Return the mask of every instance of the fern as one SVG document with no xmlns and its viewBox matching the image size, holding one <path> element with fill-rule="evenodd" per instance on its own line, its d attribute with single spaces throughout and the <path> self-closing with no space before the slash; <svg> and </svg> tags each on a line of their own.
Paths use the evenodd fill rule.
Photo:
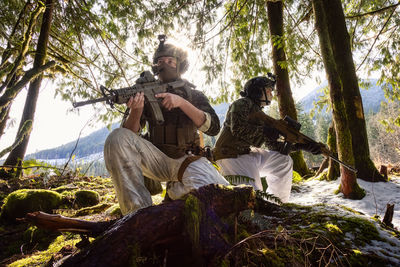
<svg viewBox="0 0 400 267">
<path fill-rule="evenodd" d="M 249 183 L 254 182 L 254 179 L 250 177 L 241 175 L 226 175 L 225 178 L 229 183 L 233 185 L 246 184 L 251 184 Z"/>
<path fill-rule="evenodd" d="M 280 205 L 284 203 L 280 200 L 280 198 L 272 194 L 265 192 L 264 192 L 260 190 L 255 190 L 256 194 L 257 197 L 265 200 L 274 202 Z"/>
<path fill-rule="evenodd" d="M 265 192 L 268 186 L 267 186 L 265 177 L 262 177 L 261 179 L 263 183 L 263 190 L 255 190 L 256 194 L 256 196 L 265 200 L 274 202 L 278 204 L 282 204 L 282 202 L 279 197 L 276 197 L 275 195 Z M 250 184 L 250 183 L 255 181 L 256 180 L 252 178 L 247 176 L 239 175 L 226 175 L 225 178 L 229 183 L 233 185 L 246 184 Z"/>
</svg>

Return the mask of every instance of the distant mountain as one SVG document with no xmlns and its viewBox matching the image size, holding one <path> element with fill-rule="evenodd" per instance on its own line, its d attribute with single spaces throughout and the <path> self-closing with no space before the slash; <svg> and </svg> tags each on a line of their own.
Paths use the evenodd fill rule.
<svg viewBox="0 0 400 267">
<path fill-rule="evenodd" d="M 107 128 L 103 128 L 79 140 L 77 147 L 74 152 L 75 158 L 85 160 L 91 159 L 92 160 L 101 159 L 105 140 L 110 132 Z M 43 150 L 29 155 L 25 158 L 33 158 L 47 161 L 51 163 L 57 163 L 62 164 L 62 162 L 68 159 L 76 144 L 76 141 L 74 141 L 52 149 Z M 364 109 L 367 114 L 370 111 L 377 112 L 380 107 L 380 102 L 385 101 L 384 92 L 377 84 L 377 80 L 367 80 L 372 85 L 367 89 L 361 89 L 361 93 L 363 101 Z M 318 97 L 322 95 L 321 89 L 327 85 L 325 83 L 315 89 L 299 101 L 303 108 L 304 112 L 309 112 L 313 107 L 313 102 L 318 100 Z M 221 124 L 224 122 L 229 103 L 223 103 L 213 106 L 220 120 Z M 112 129 L 118 127 L 119 123 L 112 124 Z"/>
<path fill-rule="evenodd" d="M 76 148 L 74 154 L 76 158 L 82 158 L 87 157 L 93 154 L 103 153 L 104 142 L 110 131 L 105 127 L 101 129 L 94 132 L 87 136 L 80 139 Z M 44 160 L 63 159 L 68 159 L 76 144 L 77 140 L 68 143 L 55 148 L 43 150 L 26 156 L 26 159 L 31 159 L 31 158 Z M 118 128 L 118 123 L 112 124 L 112 129 Z"/>
<path fill-rule="evenodd" d="M 377 85 L 378 80 L 374 79 L 369 79 L 367 80 L 363 80 L 363 83 L 367 83 L 370 85 L 367 89 L 361 88 L 360 91 L 362 97 L 364 112 L 366 113 L 379 111 L 380 107 L 382 101 L 386 101 L 383 90 L 382 90 L 381 86 Z M 303 108 L 304 112 L 308 112 L 312 109 L 314 105 L 313 103 L 318 101 L 319 97 L 323 95 L 322 89 L 327 86 L 327 82 L 323 82 L 320 86 L 316 88 L 307 95 L 300 100 L 299 102 Z"/>
<path fill-rule="evenodd" d="M 74 152 L 75 158 L 85 160 L 91 159 L 92 160 L 98 159 L 103 152 L 104 142 L 110 132 L 106 127 L 96 131 L 89 135 L 80 139 L 78 144 Z M 76 140 L 61 146 L 55 148 L 43 150 L 37 152 L 26 156 L 26 159 L 37 159 L 44 160 L 52 164 L 61 164 L 67 160 L 70 156 L 76 144 Z M 229 104 L 227 103 L 223 103 L 218 105 L 213 106 L 215 111 L 219 118 L 221 123 L 222 124 L 225 119 L 226 112 L 228 108 Z M 114 129 L 119 127 L 119 123 L 114 123 L 111 128 Z M 93 157 L 94 154 L 97 157 Z"/>
</svg>

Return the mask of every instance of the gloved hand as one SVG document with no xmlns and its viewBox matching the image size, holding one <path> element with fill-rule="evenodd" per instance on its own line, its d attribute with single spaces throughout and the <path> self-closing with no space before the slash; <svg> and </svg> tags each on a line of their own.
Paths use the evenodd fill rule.
<svg viewBox="0 0 400 267">
<path fill-rule="evenodd" d="M 269 140 L 274 141 L 278 139 L 279 137 L 279 131 L 274 128 L 266 126 L 264 126 L 263 129 L 263 133 Z"/>
<path fill-rule="evenodd" d="M 311 142 L 307 144 L 297 144 L 295 145 L 296 149 L 306 151 L 311 153 L 315 155 L 321 154 L 322 153 L 321 149 L 321 145 L 319 143 L 315 142 Z"/>
</svg>

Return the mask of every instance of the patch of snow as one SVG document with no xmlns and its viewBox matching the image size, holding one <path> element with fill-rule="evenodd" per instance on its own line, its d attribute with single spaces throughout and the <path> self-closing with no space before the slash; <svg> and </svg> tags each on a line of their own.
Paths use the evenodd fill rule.
<svg viewBox="0 0 400 267">
<path fill-rule="evenodd" d="M 357 178 L 358 185 L 365 190 L 366 196 L 360 200 L 355 200 L 345 199 L 342 193 L 333 194 L 339 188 L 340 180 L 332 181 L 322 181 L 315 179 L 308 180 L 299 186 L 298 191 L 291 194 L 290 202 L 302 205 L 313 205 L 321 203 L 327 204 L 329 206 L 313 206 L 314 210 L 322 209 L 342 216 L 362 217 L 370 220 L 374 215 L 379 215 L 382 221 L 388 203 L 395 204 L 395 208 L 392 222 L 395 228 L 400 229 L 400 177 L 389 177 L 392 179 L 388 182 L 381 182 L 375 183 L 367 182 Z M 375 220 L 370 221 L 374 224 L 382 238 L 389 241 L 385 242 L 375 240 L 371 240 L 371 244 L 366 244 L 365 246 L 358 248 L 362 253 L 374 254 L 387 259 L 396 266 L 400 266 L 400 240 L 394 237 L 390 231 L 383 229 Z M 356 215 L 338 207 L 338 205 L 348 207 L 363 214 L 361 215 Z M 345 233 L 345 236 L 351 239 L 354 238 L 351 233 Z"/>
<path fill-rule="evenodd" d="M 335 191 L 339 188 L 340 180 L 332 181 L 322 181 L 315 179 L 308 180 L 301 184 L 296 192 L 292 192 L 289 202 L 304 205 L 312 205 L 320 203 L 335 205 L 343 205 L 359 212 L 370 218 L 378 214 L 382 220 L 386 210 L 386 206 L 388 203 L 395 204 L 392 223 L 396 228 L 400 229 L 400 178 L 392 176 L 390 182 L 376 182 L 378 183 L 367 182 L 357 178 L 358 185 L 366 191 L 366 196 L 360 200 L 345 199 L 342 193 L 334 194 Z"/>
<path fill-rule="evenodd" d="M 100 153 L 95 153 L 85 157 L 71 159 L 70 163 L 71 162 L 80 163 L 88 163 L 90 162 L 103 160 L 103 152 L 98 152 Z M 52 165 L 57 166 L 65 164 L 69 159 L 70 158 L 62 158 L 60 159 L 36 159 L 39 161 L 45 162 Z"/>
</svg>

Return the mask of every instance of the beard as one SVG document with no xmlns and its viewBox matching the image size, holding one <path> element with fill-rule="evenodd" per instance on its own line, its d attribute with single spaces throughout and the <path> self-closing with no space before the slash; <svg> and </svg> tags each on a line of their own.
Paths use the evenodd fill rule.
<svg viewBox="0 0 400 267">
<path fill-rule="evenodd" d="M 162 82 L 168 82 L 175 81 L 178 77 L 179 79 L 179 75 L 176 68 L 174 68 L 165 63 L 163 63 L 159 66 L 157 66 L 157 75 Z"/>
</svg>

